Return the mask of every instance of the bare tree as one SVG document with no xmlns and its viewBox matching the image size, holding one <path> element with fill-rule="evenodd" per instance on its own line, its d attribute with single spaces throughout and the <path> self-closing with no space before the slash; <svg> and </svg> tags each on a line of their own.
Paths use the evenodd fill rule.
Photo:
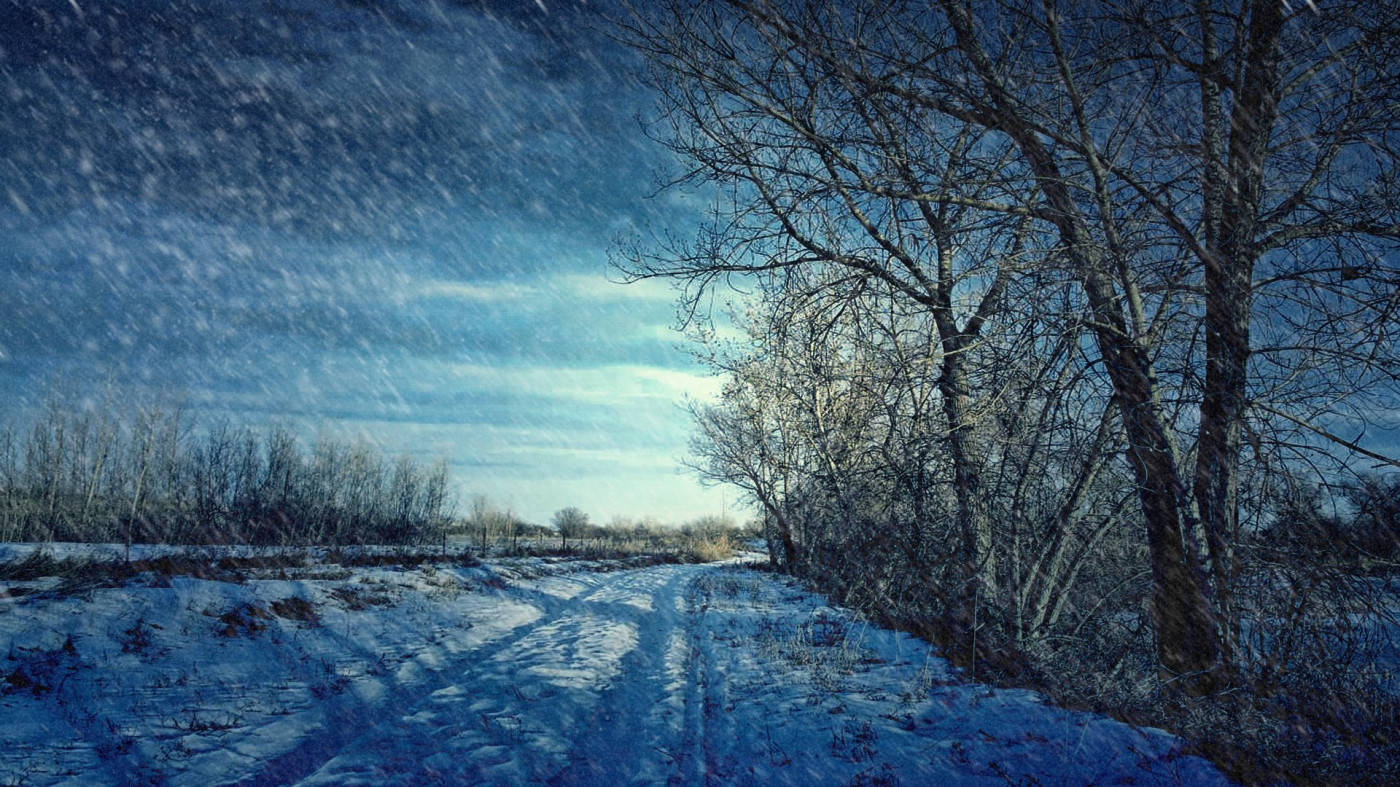
<svg viewBox="0 0 1400 787">
<path fill-rule="evenodd" d="M 577 508 L 571 506 L 556 511 L 552 518 L 552 523 L 561 538 L 561 548 L 567 550 L 568 538 L 580 539 L 586 537 L 590 527 L 589 516 Z"/>
<path fill-rule="evenodd" d="M 88 455 L 85 489 L 82 508 L 79 514 L 79 521 L 85 524 L 89 522 L 97 496 L 104 479 L 104 473 L 108 471 L 108 462 L 116 445 L 118 437 L 117 423 L 112 417 L 112 404 L 108 398 L 94 415 L 92 442 Z"/>
<path fill-rule="evenodd" d="M 472 495 L 468 520 L 469 526 L 476 530 L 479 535 L 480 552 L 484 556 L 487 551 L 488 532 L 496 515 L 494 508 L 490 504 L 489 499 L 483 494 Z"/>
<path fill-rule="evenodd" d="M 0 432 L 0 492 L 3 508 L 0 512 L 0 538 L 6 541 L 15 541 L 25 525 L 21 507 L 21 502 L 24 498 L 20 485 L 20 470 L 19 444 L 14 429 L 7 423 Z"/>
<path fill-rule="evenodd" d="M 985 488 L 984 443 L 969 425 L 965 361 L 984 327 L 1005 308 L 1000 295 L 1028 261 L 1071 280 L 1115 407 L 1149 551 L 1159 663 L 1184 689 L 1208 690 L 1229 677 L 1233 659 L 1231 595 L 1239 526 L 1239 463 L 1248 421 L 1284 420 L 1344 449 L 1393 463 L 1320 422 L 1363 389 L 1397 383 L 1394 347 L 1397 219 L 1394 51 L 1400 11 L 1388 4 L 1365 14 L 1272 3 L 1059 6 L 1052 0 L 1010 0 L 973 7 L 951 0 L 930 7 L 894 0 L 848 9 L 830 5 L 734 1 L 718 4 L 667 3 L 632 18 L 625 35 L 647 56 L 662 96 L 663 139 L 695 165 L 691 177 L 723 186 L 734 198 L 694 242 L 632 251 L 623 265 L 635 276 L 674 276 L 688 282 L 691 305 L 716 278 L 737 273 L 781 278 L 799 266 L 834 265 L 848 270 L 848 289 L 872 278 L 928 308 L 937 319 L 943 362 L 940 378 L 961 521 L 973 536 L 970 554 L 988 568 L 979 492 Z M 1303 342 L 1281 336 L 1289 327 L 1340 322 L 1363 329 L 1361 349 L 1342 345 L 1334 328 Z M 1308 370 L 1350 368 L 1340 384 L 1315 374 L 1268 376 L 1272 365 L 1303 356 Z M 1270 344 L 1255 348 L 1251 327 L 1263 323 L 1272 333 Z M 971 241 L 976 255 L 959 276 L 957 251 Z M 1188 418 L 1178 402 L 1196 404 Z"/>
<path fill-rule="evenodd" d="M 134 537 L 133 530 L 137 522 L 151 469 L 158 441 L 158 430 L 162 415 L 158 407 L 139 409 L 134 429 L 131 445 L 132 454 L 129 460 L 135 474 L 131 496 L 130 509 L 125 521 L 125 560 L 130 561 L 130 551 Z"/>
</svg>

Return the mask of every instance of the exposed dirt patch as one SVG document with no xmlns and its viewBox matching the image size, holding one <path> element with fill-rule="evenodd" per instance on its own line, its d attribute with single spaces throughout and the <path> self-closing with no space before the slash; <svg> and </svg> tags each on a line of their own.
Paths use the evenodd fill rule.
<svg viewBox="0 0 1400 787">
<path fill-rule="evenodd" d="M 319 617 L 313 605 L 305 599 L 298 597 L 290 597 L 271 602 L 270 609 L 273 614 L 284 619 L 301 621 L 313 625 L 319 625 Z"/>
<path fill-rule="evenodd" d="M 274 617 L 269 611 L 253 604 L 244 604 L 219 616 L 218 621 L 223 624 L 216 632 L 220 635 L 226 637 L 233 637 L 242 635 L 251 637 L 266 629 L 266 621 L 270 621 Z"/>
</svg>

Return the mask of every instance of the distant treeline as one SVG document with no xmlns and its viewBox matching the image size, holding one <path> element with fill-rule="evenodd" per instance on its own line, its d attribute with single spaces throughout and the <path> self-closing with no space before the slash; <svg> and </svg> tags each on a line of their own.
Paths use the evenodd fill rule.
<svg viewBox="0 0 1400 787">
<path fill-rule="evenodd" d="M 473 544 L 480 554 L 538 554 L 542 552 L 607 556 L 638 555 L 669 556 L 683 560 L 708 561 L 731 557 L 743 543 L 759 539 L 762 534 L 758 521 L 741 526 L 727 516 L 705 515 L 680 525 L 666 524 L 653 517 L 633 518 L 617 515 L 605 524 L 596 523 L 580 508 L 569 506 L 554 512 L 548 526 L 524 521 L 508 508 L 497 507 L 485 494 L 476 494 L 470 497 L 466 514 L 453 525 L 452 534 Z"/>
<path fill-rule="evenodd" d="M 200 427 L 178 406 L 137 407 L 119 416 L 111 406 L 66 408 L 52 402 L 27 430 L 0 426 L 0 541 L 62 541 L 278 545 L 289 544 L 407 544 L 440 538 L 452 517 L 445 461 L 427 467 L 407 456 L 391 458 L 370 443 L 319 438 L 308 449 L 285 427 L 258 430 L 221 423 Z"/>
</svg>

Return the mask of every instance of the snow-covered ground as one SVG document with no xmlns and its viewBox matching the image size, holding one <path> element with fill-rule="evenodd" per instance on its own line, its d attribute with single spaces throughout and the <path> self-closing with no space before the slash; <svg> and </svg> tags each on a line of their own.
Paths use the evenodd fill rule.
<svg viewBox="0 0 1400 787">
<path fill-rule="evenodd" d="M 1179 742 L 1165 733 L 1049 706 L 1036 694 L 963 683 L 927 645 L 906 635 L 879 629 L 780 578 L 723 565 L 666 565 L 608 572 L 607 565 L 516 560 L 471 567 L 370 568 L 306 567 L 279 577 L 230 582 L 159 576 L 65 596 L 42 590 L 0 602 L 0 784 L 459 784 L 951 784 L 956 783 L 1199 784 L 1225 781 L 1206 761 L 1181 755 Z"/>
</svg>

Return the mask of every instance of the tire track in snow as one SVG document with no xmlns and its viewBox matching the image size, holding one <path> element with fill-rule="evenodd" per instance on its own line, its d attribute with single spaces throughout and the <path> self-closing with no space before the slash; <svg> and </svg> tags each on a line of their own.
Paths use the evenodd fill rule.
<svg viewBox="0 0 1400 787">
<path fill-rule="evenodd" d="M 503 599 L 527 603 L 540 609 L 542 617 L 516 627 L 476 648 L 456 654 L 452 663 L 428 673 L 423 681 L 407 686 L 390 687 L 386 690 L 387 700 L 374 704 L 357 701 L 354 697 L 342 696 L 327 700 L 323 705 L 324 718 L 319 728 L 292 749 L 268 761 L 258 773 L 237 781 L 241 785 L 278 785 L 291 783 L 306 777 L 366 736 L 365 713 L 380 718 L 398 719 L 433 696 L 460 684 L 476 663 L 490 660 L 534 634 L 543 626 L 553 622 L 571 607 L 567 601 L 550 594 L 525 588 L 497 592 Z"/>
<path fill-rule="evenodd" d="M 684 657 L 684 641 L 696 619 L 680 605 L 703 566 L 671 566 L 661 571 L 633 577 L 609 590 L 627 592 L 634 600 L 640 590 L 649 592 L 647 608 L 636 619 L 638 630 L 637 645 L 620 661 L 620 678 L 604 693 L 585 724 L 586 733 L 572 753 L 568 765 L 549 781 L 558 784 L 653 784 L 665 781 L 685 755 L 681 740 L 687 710 L 685 692 L 689 685 L 677 668 L 676 660 Z M 649 586 L 637 587 L 633 584 L 645 578 Z"/>
<path fill-rule="evenodd" d="M 708 647 L 709 634 L 705 614 L 708 610 L 709 599 L 698 583 L 692 583 L 683 597 L 687 618 L 691 625 L 686 633 L 685 672 L 686 721 L 682 749 L 685 755 L 681 770 L 672 778 L 671 783 L 708 784 L 716 774 L 714 756 L 710 742 L 712 733 L 710 729 L 715 719 L 716 704 L 713 696 L 714 670 Z"/>
<path fill-rule="evenodd" d="M 675 600 L 701 566 L 662 566 L 510 588 L 506 597 L 540 607 L 542 616 L 477 649 L 464 653 L 411 696 L 371 710 L 380 722 L 367 730 L 349 707 L 334 715 L 329 729 L 274 761 L 248 784 L 331 783 L 411 784 L 472 781 L 510 782 L 539 781 L 600 783 L 599 769 L 618 777 L 636 775 L 646 762 L 661 758 L 654 750 L 638 750 L 638 729 L 651 729 L 638 711 L 664 705 L 669 691 L 662 681 L 668 644 L 676 625 Z M 577 584 L 584 585 L 563 597 L 553 590 Z"/>
<path fill-rule="evenodd" d="M 268 761 L 259 772 L 235 782 L 240 785 L 256 786 L 289 784 L 305 777 L 362 737 L 365 732 L 363 714 L 372 713 L 378 717 L 387 716 L 396 717 L 427 697 L 456 684 L 455 669 L 458 663 L 490 656 L 511 646 L 531 633 L 540 621 L 516 627 L 476 648 L 456 654 L 455 663 L 426 673 L 426 677 L 420 682 L 405 686 L 391 686 L 386 689 L 387 699 L 379 703 L 368 703 L 351 696 L 342 695 L 322 701 L 324 718 L 316 730 L 290 750 Z"/>
<path fill-rule="evenodd" d="M 712 602 L 712 590 L 707 586 L 703 591 L 702 607 L 697 614 L 694 641 L 699 658 L 702 714 L 704 725 L 699 742 L 705 768 L 704 784 L 731 784 L 739 765 L 728 751 L 723 755 L 711 744 L 716 741 L 729 741 L 735 739 L 734 709 L 730 695 L 731 682 L 721 668 L 719 656 L 715 651 L 722 641 L 732 643 L 732 639 L 720 637 L 712 628 L 712 616 L 707 614 Z"/>
</svg>

